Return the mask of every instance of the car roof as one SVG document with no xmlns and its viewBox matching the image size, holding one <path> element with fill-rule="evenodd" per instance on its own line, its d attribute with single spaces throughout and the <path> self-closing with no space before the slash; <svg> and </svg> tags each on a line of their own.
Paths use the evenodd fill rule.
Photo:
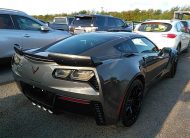
<svg viewBox="0 0 190 138">
<path fill-rule="evenodd" d="M 156 22 L 167 23 L 171 24 L 175 22 L 179 22 L 181 20 L 149 20 L 151 21 L 146 21 L 142 23 Z"/>
<path fill-rule="evenodd" d="M 28 15 L 26 13 L 18 10 L 8 9 L 0 8 L 0 14 L 10 14 L 23 15 Z"/>
<path fill-rule="evenodd" d="M 132 38 L 143 37 L 145 37 L 141 35 L 136 33 L 128 32 L 114 32 L 100 31 L 96 31 L 98 32 L 93 32 L 80 34 L 78 35 L 82 35 L 85 34 L 83 35 L 90 34 L 91 34 L 95 36 L 98 35 L 106 35 L 112 37 L 118 38 L 118 39 L 122 38 L 127 39 Z"/>
<path fill-rule="evenodd" d="M 110 15 L 106 15 L 96 14 L 80 14 L 75 16 L 76 17 L 94 17 L 98 16 L 109 17 L 114 17 Z"/>
</svg>

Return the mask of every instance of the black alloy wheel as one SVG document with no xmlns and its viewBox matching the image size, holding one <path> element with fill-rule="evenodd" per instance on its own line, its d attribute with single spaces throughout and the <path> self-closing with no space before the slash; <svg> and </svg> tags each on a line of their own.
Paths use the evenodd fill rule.
<svg viewBox="0 0 190 138">
<path fill-rule="evenodd" d="M 128 91 L 130 94 L 127 99 L 126 97 L 126 99 L 122 110 L 122 122 L 124 126 L 128 127 L 134 124 L 136 121 L 140 112 L 141 107 L 142 103 L 144 90 L 142 82 L 139 80 L 135 80 L 130 87 Z"/>
<path fill-rule="evenodd" d="M 169 74 L 169 78 L 173 78 L 175 76 L 177 69 L 178 61 L 178 57 L 176 57 L 175 61 L 172 63 L 171 68 Z"/>
<path fill-rule="evenodd" d="M 177 50 L 179 56 L 181 53 L 181 44 L 178 45 L 176 50 Z"/>
</svg>

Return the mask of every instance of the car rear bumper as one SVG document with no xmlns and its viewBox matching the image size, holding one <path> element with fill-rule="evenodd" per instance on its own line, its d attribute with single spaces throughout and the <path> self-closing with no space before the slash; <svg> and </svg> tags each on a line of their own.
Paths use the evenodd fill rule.
<svg viewBox="0 0 190 138">
<path fill-rule="evenodd" d="M 113 124 L 115 124 L 118 120 L 118 116 L 113 115 L 109 110 L 104 110 L 107 108 L 111 109 L 111 105 L 105 104 L 103 97 L 101 93 L 97 95 L 88 95 L 66 91 L 61 91 L 51 88 L 47 86 L 43 86 L 43 84 L 39 84 L 35 82 L 29 81 L 14 73 L 14 71 L 13 70 L 13 75 L 17 83 L 17 84 L 25 96 L 31 101 L 44 109 L 49 110 L 56 113 L 57 112 L 67 111 L 70 112 L 86 114 L 93 114 L 98 125 Z M 110 117 L 110 113 L 111 115 L 113 117 Z"/>
</svg>

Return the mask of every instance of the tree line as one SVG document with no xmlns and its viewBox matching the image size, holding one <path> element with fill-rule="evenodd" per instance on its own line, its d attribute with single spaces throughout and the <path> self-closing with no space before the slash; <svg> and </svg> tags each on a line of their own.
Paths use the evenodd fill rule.
<svg viewBox="0 0 190 138">
<path fill-rule="evenodd" d="M 52 21 L 54 17 L 61 16 L 74 16 L 80 14 L 97 14 L 112 15 L 112 16 L 120 18 L 126 21 L 143 21 L 149 19 L 172 19 L 174 14 L 174 11 L 180 11 L 178 10 L 185 11 L 190 11 L 190 6 L 180 7 L 176 6 L 178 7 L 174 7 L 169 10 L 167 10 L 163 11 L 159 9 L 153 10 L 155 9 L 142 10 L 138 9 L 125 11 L 119 12 L 114 11 L 110 12 L 107 12 L 103 10 L 101 11 L 92 11 L 82 10 L 78 12 L 74 12 L 70 14 L 65 13 L 49 15 L 34 15 L 35 18 L 45 21 Z M 185 19 L 190 19 L 190 16 L 185 16 Z"/>
</svg>

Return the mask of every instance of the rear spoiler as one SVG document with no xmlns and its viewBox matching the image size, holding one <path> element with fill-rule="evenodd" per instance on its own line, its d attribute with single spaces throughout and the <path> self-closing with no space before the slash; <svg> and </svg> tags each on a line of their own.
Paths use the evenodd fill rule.
<svg viewBox="0 0 190 138">
<path fill-rule="evenodd" d="M 24 53 L 22 49 L 20 48 L 18 48 L 14 46 L 14 49 L 16 53 L 22 56 L 24 55 Z"/>
<path fill-rule="evenodd" d="M 86 56 L 71 55 L 67 54 L 66 54 L 51 53 L 48 55 L 48 59 L 55 61 L 58 64 L 72 66 L 81 66 L 94 67 L 99 65 L 103 63 L 99 60 L 95 58 L 93 58 Z"/>
<path fill-rule="evenodd" d="M 88 56 L 84 56 L 74 55 L 66 54 L 52 53 L 48 54 L 48 57 L 45 57 L 41 56 L 28 53 L 23 51 L 23 50 L 16 47 L 14 47 L 15 52 L 20 55 L 23 56 L 25 56 L 34 60 L 43 61 L 47 61 L 51 62 L 53 61 L 60 65 L 70 66 L 74 66 L 91 67 L 95 67 L 101 64 L 103 63 L 99 60 L 100 59 L 90 57 Z"/>
<path fill-rule="evenodd" d="M 50 60 L 46 57 L 38 55 L 34 55 L 34 54 L 23 51 L 21 48 L 15 47 L 14 48 L 15 52 L 20 55 L 23 56 L 24 56 L 33 60 L 43 61 L 48 62 L 52 62 L 52 60 Z"/>
</svg>

